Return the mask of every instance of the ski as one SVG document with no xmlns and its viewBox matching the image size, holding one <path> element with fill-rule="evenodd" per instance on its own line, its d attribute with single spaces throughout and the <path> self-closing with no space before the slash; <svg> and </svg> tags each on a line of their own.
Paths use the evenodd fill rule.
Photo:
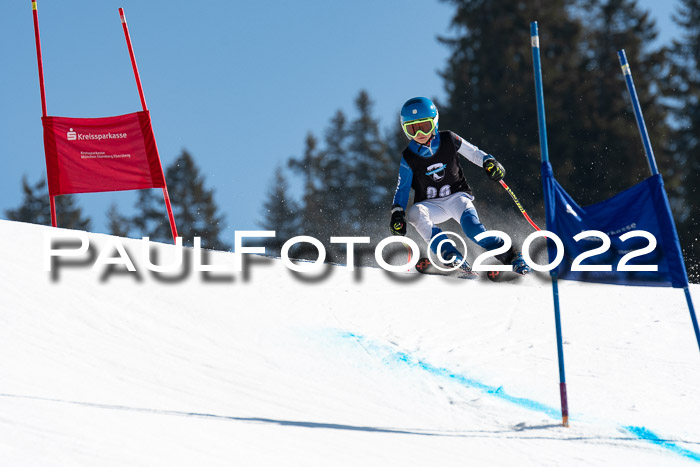
<svg viewBox="0 0 700 467">
<path fill-rule="evenodd" d="M 466 272 L 460 270 L 446 271 L 439 270 L 427 257 L 421 257 L 415 267 L 418 273 L 428 275 L 438 275 L 463 279 L 474 280 L 479 279 L 479 277 L 484 276 L 489 280 L 493 282 L 510 282 L 518 280 L 523 276 L 511 271 L 488 271 L 481 275 L 476 272 L 464 273 Z"/>
<path fill-rule="evenodd" d="M 488 271 L 484 274 L 490 281 L 495 282 L 510 282 L 518 280 L 523 277 L 523 276 L 512 271 Z"/>
<path fill-rule="evenodd" d="M 439 275 L 449 277 L 459 278 L 460 279 L 475 280 L 479 278 L 479 274 L 476 272 L 467 272 L 458 268 L 450 271 L 443 271 L 439 269 L 433 264 L 429 258 L 425 257 L 421 257 L 416 265 L 416 271 L 422 274 L 431 275 Z"/>
</svg>

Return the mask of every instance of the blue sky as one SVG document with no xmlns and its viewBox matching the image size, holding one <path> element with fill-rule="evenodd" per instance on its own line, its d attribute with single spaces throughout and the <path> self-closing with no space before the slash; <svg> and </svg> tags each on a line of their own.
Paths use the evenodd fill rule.
<svg viewBox="0 0 700 467">
<path fill-rule="evenodd" d="M 141 109 L 117 8 L 124 7 L 163 165 L 168 166 L 185 148 L 193 155 L 227 220 L 226 239 L 231 240 L 234 230 L 255 229 L 275 167 L 303 151 L 303 140 L 309 131 L 320 137 L 333 114 L 340 109 L 351 115 L 358 90 L 366 89 L 375 102 L 375 110 L 384 128 L 395 121 L 401 104 L 413 95 L 444 96 L 443 82 L 438 73 L 448 57 L 448 50 L 437 42 L 436 36 L 448 34 L 453 8 L 436 0 L 407 0 L 335 2 L 315 0 L 288 2 L 270 0 L 214 2 L 111 0 L 92 1 L 68 0 L 57 2 L 38 0 L 49 116 L 92 117 L 124 114 Z M 41 110 L 30 0 L 7 2 L 3 7 L 4 24 L 0 31 L 0 56 L 3 66 L 0 75 L 0 155 L 4 164 L 0 175 L 0 215 L 21 203 L 21 179 L 24 174 L 33 182 L 45 174 L 41 121 Z M 130 213 L 136 196 L 133 192 L 76 195 L 78 202 L 92 218 L 94 232 L 106 232 L 106 210 L 115 201 L 123 212 Z M 679 33 L 669 18 L 677 3 L 642 0 L 640 4 L 651 11 L 661 32 L 659 42 L 668 42 Z"/>
</svg>

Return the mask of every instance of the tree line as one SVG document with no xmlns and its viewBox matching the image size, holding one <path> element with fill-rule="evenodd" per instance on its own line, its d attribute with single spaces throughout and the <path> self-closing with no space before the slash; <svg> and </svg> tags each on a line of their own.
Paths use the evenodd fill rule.
<svg viewBox="0 0 700 467">
<path fill-rule="evenodd" d="M 450 129 L 497 158 L 507 169 L 507 180 L 536 221 L 544 226 L 539 147 L 529 27 L 530 20 L 539 21 L 544 93 L 550 157 L 556 178 L 581 205 L 602 201 L 650 176 L 616 51 L 626 50 L 660 171 L 664 178 L 691 277 L 697 280 L 700 245 L 697 238 L 700 169 L 700 0 L 680 0 L 673 19 L 682 35 L 670 44 L 653 45 L 658 32 L 652 17 L 633 0 L 443 0 L 454 7 L 450 30 L 437 38 L 451 52 L 440 73 L 444 82 L 445 98 L 435 99 L 440 111 L 440 129 Z M 384 128 L 374 113 L 371 96 L 364 89 L 357 94 L 352 115 L 338 109 L 320 134 L 308 133 L 301 156 L 290 157 L 277 168 L 262 207 L 260 227 L 278 232 L 267 246 L 278 255 L 282 241 L 297 235 L 310 235 L 325 241 L 331 236 L 369 236 L 378 241 L 388 235 L 389 210 L 396 185 L 400 153 L 408 142 L 398 124 L 398 110 L 403 102 L 396 102 L 397 117 Z M 230 249 L 221 238 L 224 220 L 191 155 L 185 151 L 165 170 L 179 231 L 185 239 L 200 235 L 206 248 Z M 132 216 L 123 215 L 113 205 L 108 214 L 110 233 L 125 236 L 148 236 L 155 240 L 170 241 L 170 232 L 159 191 L 142 190 Z M 465 174 L 476 195 L 480 215 L 487 228 L 499 228 L 518 238 L 518 232 L 530 232 L 508 196 L 473 167 L 465 167 Z M 25 179 L 23 183 L 24 199 L 20 207 L 5 212 L 10 219 L 49 224 L 48 194 L 44 180 L 31 184 Z M 70 196 L 56 197 L 60 226 L 87 230 L 90 223 Z M 329 250 L 330 258 L 342 260 L 343 251 Z M 315 251 L 297 250 L 296 256 L 315 255 Z"/>
<path fill-rule="evenodd" d="M 658 164 L 664 178 L 691 276 L 697 277 L 700 245 L 697 241 L 700 161 L 700 0 L 681 0 L 674 19 L 683 35 L 671 44 L 653 46 L 658 33 L 652 17 L 633 0 L 551 0 L 531 1 L 443 0 L 454 7 L 450 33 L 437 38 L 451 53 L 441 72 L 447 97 L 435 100 L 440 111 L 440 129 L 450 129 L 497 158 L 507 169 L 506 179 L 540 225 L 544 225 L 539 145 L 529 25 L 531 20 L 539 21 L 543 82 L 550 156 L 556 178 L 581 205 L 602 201 L 650 176 L 616 51 L 626 50 Z M 283 233 L 282 239 L 304 232 L 322 238 L 334 235 L 388 234 L 389 209 L 396 185 L 400 153 L 408 142 L 398 126 L 398 111 L 403 102 L 396 102 L 397 118 L 383 132 L 372 112 L 371 97 L 363 90 L 356 99 L 356 119 L 350 119 L 340 110 L 332 117 L 321 139 L 309 133 L 302 157 L 290 158 L 286 166 L 279 168 L 263 210 L 263 226 Z M 508 195 L 467 164 L 464 173 L 474 189 L 481 218 L 488 228 L 530 233 Z M 300 180 L 303 184 L 299 196 L 289 195 L 289 182 Z M 515 213 L 505 222 L 504 213 Z"/>
</svg>

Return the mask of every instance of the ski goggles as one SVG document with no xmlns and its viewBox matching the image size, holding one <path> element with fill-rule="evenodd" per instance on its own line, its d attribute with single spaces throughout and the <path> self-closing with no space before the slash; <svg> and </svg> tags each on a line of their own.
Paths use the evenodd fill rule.
<svg viewBox="0 0 700 467">
<path fill-rule="evenodd" d="M 435 124 L 434 120 L 431 116 L 430 118 L 428 118 L 410 121 L 403 124 L 404 131 L 408 136 L 412 138 L 418 135 L 419 132 L 426 136 L 430 136 L 435 129 Z"/>
</svg>

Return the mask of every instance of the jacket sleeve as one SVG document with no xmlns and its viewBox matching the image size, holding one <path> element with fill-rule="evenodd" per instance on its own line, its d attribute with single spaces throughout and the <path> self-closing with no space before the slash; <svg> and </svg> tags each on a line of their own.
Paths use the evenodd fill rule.
<svg viewBox="0 0 700 467">
<path fill-rule="evenodd" d="M 452 137 L 459 154 L 480 167 L 483 167 L 483 163 L 488 159 L 493 159 L 494 157 L 486 153 L 462 138 L 455 133 L 451 132 Z"/>
<path fill-rule="evenodd" d="M 400 206 L 405 210 L 408 202 L 413 176 L 413 172 L 403 157 L 402 157 L 400 165 L 397 186 L 393 201 L 393 206 Z"/>
</svg>

